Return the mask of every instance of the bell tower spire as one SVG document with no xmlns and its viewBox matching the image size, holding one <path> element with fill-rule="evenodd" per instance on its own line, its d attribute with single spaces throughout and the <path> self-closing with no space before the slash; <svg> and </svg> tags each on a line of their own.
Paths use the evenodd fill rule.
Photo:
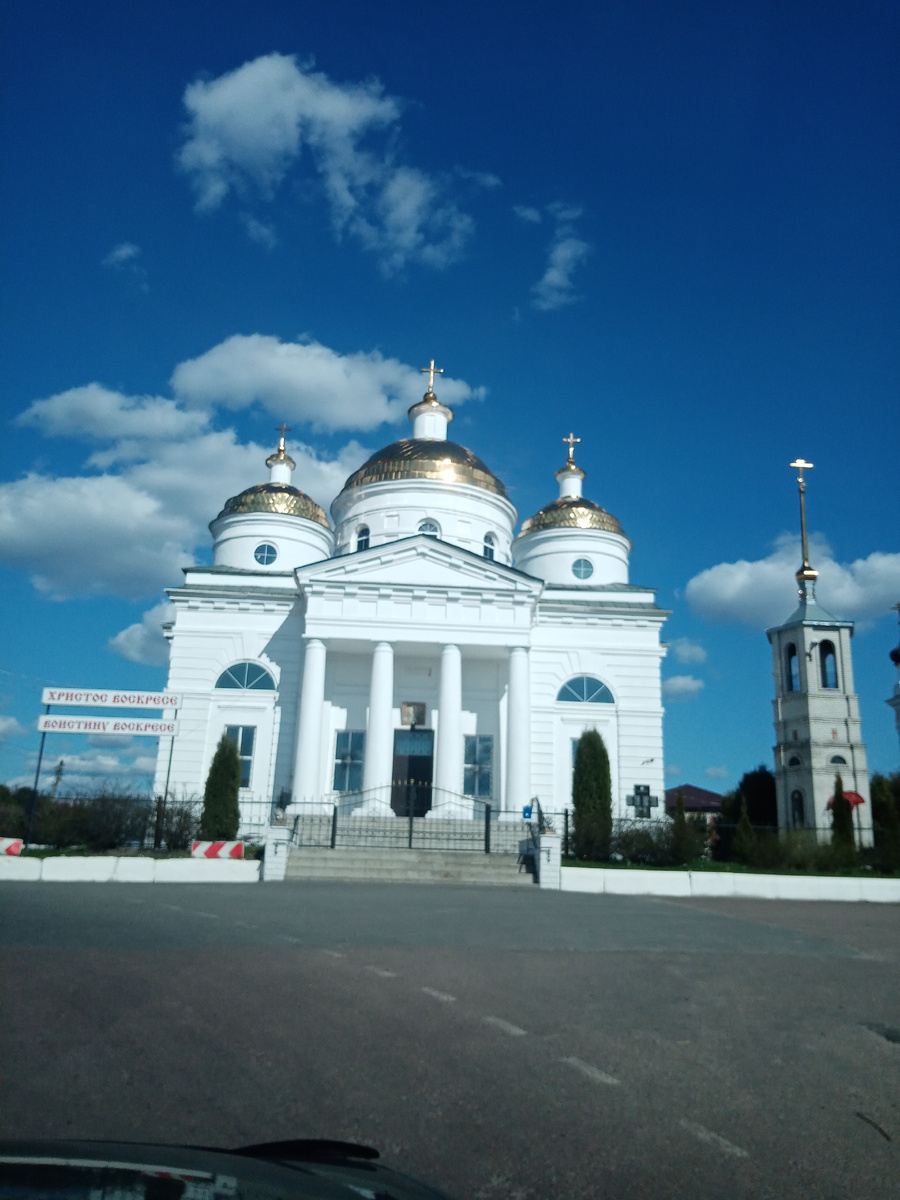
<svg viewBox="0 0 900 1200">
<path fill-rule="evenodd" d="M 804 470 L 813 469 L 814 464 L 806 462 L 803 458 L 799 458 L 789 465 L 798 470 L 802 555 L 802 564 L 795 575 L 798 585 L 799 596 L 802 603 L 810 603 L 815 601 L 815 584 L 819 574 L 810 564 L 809 559 L 805 504 L 806 481 L 803 474 Z"/>
</svg>

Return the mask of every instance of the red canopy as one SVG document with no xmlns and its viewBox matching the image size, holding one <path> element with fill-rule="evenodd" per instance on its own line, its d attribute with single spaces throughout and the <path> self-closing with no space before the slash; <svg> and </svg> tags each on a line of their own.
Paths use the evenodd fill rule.
<svg viewBox="0 0 900 1200">
<path fill-rule="evenodd" d="M 848 791 L 843 794 L 852 808 L 865 803 L 865 799 L 856 792 Z M 833 808 L 834 800 L 834 796 L 832 796 L 827 803 L 827 807 L 829 810 Z"/>
</svg>

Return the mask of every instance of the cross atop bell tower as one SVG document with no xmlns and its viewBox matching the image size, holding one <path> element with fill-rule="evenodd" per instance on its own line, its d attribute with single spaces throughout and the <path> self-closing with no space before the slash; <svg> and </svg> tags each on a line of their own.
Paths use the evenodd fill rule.
<svg viewBox="0 0 900 1200">
<path fill-rule="evenodd" d="M 798 470 L 798 476 L 800 511 L 802 554 L 802 564 L 795 576 L 797 580 L 799 594 L 801 602 L 811 602 L 815 600 L 815 584 L 819 574 L 810 564 L 809 559 L 805 504 L 806 482 L 803 475 L 804 470 L 813 469 L 814 464 L 806 462 L 803 458 L 799 458 L 789 465 Z"/>
</svg>

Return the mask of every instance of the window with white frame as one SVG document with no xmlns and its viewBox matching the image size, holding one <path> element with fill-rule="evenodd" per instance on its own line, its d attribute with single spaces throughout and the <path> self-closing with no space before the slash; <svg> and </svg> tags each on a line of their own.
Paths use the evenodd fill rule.
<svg viewBox="0 0 900 1200">
<path fill-rule="evenodd" d="M 230 725 L 225 728 L 226 736 L 237 745 L 241 766 L 241 779 L 240 786 L 244 788 L 250 787 L 255 736 L 256 728 L 251 726 Z"/>
<path fill-rule="evenodd" d="M 493 737 L 489 735 L 466 735 L 464 739 L 464 795 L 489 801 L 492 795 L 492 777 Z"/>
<path fill-rule="evenodd" d="M 342 793 L 353 792 L 362 790 L 363 767 L 365 748 L 365 731 L 345 730 L 337 732 L 336 738 L 333 780 L 333 790 Z"/>
</svg>

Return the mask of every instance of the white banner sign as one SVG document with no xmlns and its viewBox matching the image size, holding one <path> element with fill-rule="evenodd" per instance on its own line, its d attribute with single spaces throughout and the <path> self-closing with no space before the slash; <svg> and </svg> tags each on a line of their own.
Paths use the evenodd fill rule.
<svg viewBox="0 0 900 1200">
<path fill-rule="evenodd" d="M 73 716 L 46 714 L 38 718 L 37 729 L 42 732 L 48 732 L 140 736 L 176 735 L 178 726 L 176 721 L 148 720 L 137 718 Z"/>
<path fill-rule="evenodd" d="M 42 694 L 42 703 L 52 705 L 142 709 L 181 708 L 182 697 L 177 694 L 162 692 L 129 691 L 113 689 L 69 688 L 44 688 Z"/>
</svg>

